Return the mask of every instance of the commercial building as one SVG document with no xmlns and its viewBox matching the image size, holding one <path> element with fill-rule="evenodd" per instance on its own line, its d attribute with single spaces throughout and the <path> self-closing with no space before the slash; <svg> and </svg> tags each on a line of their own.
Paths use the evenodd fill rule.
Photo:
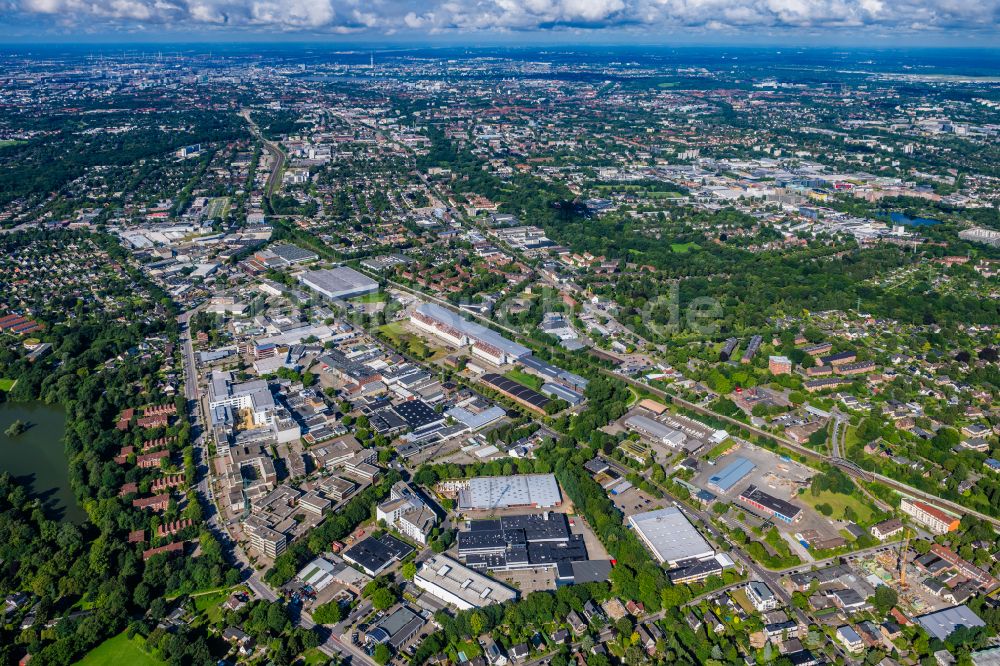
<svg viewBox="0 0 1000 666">
<path fill-rule="evenodd" d="M 565 514 L 553 513 L 505 516 L 496 519 L 469 521 L 467 529 L 458 533 L 458 553 L 471 568 L 500 571 L 529 568 L 551 568 L 563 563 L 586 560 L 587 554 L 582 535 L 571 534 Z"/>
<path fill-rule="evenodd" d="M 736 456 L 721 470 L 709 478 L 708 483 L 709 488 L 721 493 L 727 493 L 738 483 L 754 470 L 756 466 L 747 458 L 740 456 Z"/>
<path fill-rule="evenodd" d="M 640 415 L 633 415 L 624 420 L 625 427 L 655 442 L 674 448 L 679 448 L 683 446 L 687 438 L 683 432 L 676 430 L 650 418 Z"/>
<path fill-rule="evenodd" d="M 659 563 L 668 565 L 672 567 L 683 561 L 692 559 L 703 560 L 714 557 L 714 550 L 677 507 L 668 507 L 661 509 L 629 516 L 628 524 L 655 557 Z"/>
<path fill-rule="evenodd" d="M 732 357 L 739 343 L 738 338 L 728 338 L 725 342 L 720 353 L 720 362 L 728 362 Z"/>
<path fill-rule="evenodd" d="M 903 498 L 900 505 L 901 511 L 909 516 L 916 522 L 926 527 L 935 534 L 943 534 L 957 530 L 960 523 L 959 519 L 950 515 L 931 505 L 908 498 Z"/>
<path fill-rule="evenodd" d="M 932 613 L 916 617 L 915 621 L 926 630 L 931 637 L 943 641 L 959 627 L 964 626 L 968 628 L 985 627 L 984 621 L 965 605 L 961 605 L 943 609 Z"/>
<path fill-rule="evenodd" d="M 478 356 L 496 365 L 512 363 L 531 354 L 531 349 L 510 340 L 480 324 L 470 321 L 446 308 L 432 303 L 422 303 L 412 312 L 410 321 L 416 328 L 428 332 L 457 347 L 470 346 L 473 356 Z"/>
<path fill-rule="evenodd" d="M 490 510 L 525 507 L 538 508 L 551 508 L 561 505 L 561 493 L 554 474 L 533 474 L 527 475 L 492 477 L 480 477 L 452 482 L 448 485 L 457 490 L 459 510 Z"/>
<path fill-rule="evenodd" d="M 339 268 L 309 271 L 299 276 L 299 281 L 304 285 L 314 290 L 329 299 L 348 299 L 379 291 L 378 282 L 349 267 L 337 267 Z"/>
<path fill-rule="evenodd" d="M 773 516 L 787 523 L 792 523 L 801 518 L 801 509 L 787 501 L 775 497 L 761 490 L 754 485 L 751 485 L 740 494 L 739 500 L 753 507 L 769 517 Z"/>
<path fill-rule="evenodd" d="M 424 619 L 406 606 L 402 606 L 376 625 L 365 634 L 368 642 L 376 644 L 387 644 L 396 652 L 416 635 L 425 623 Z"/>
<path fill-rule="evenodd" d="M 385 534 L 380 537 L 369 537 L 361 541 L 345 551 L 342 556 L 346 561 L 359 567 L 370 576 L 376 576 L 387 568 L 394 562 L 402 559 L 413 551 L 412 547 L 391 535 Z"/>
<path fill-rule="evenodd" d="M 444 602 L 462 610 L 467 610 L 514 600 L 518 595 L 517 591 L 447 557 L 439 554 L 426 561 L 414 577 L 414 584 Z"/>
<path fill-rule="evenodd" d="M 250 515 L 243 523 L 243 531 L 248 536 L 251 547 L 258 552 L 272 559 L 282 554 L 287 549 L 287 538 L 283 533 L 273 529 L 264 517 L 256 515 Z"/>
</svg>

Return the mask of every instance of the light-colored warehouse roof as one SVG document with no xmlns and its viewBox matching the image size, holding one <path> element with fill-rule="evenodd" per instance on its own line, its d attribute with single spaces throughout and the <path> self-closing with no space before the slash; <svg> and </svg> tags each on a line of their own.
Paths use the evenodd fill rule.
<svg viewBox="0 0 1000 666">
<path fill-rule="evenodd" d="M 744 457 L 740 456 L 736 456 L 722 469 L 717 473 L 710 477 L 708 481 L 709 485 L 713 486 L 724 492 L 728 491 L 753 470 L 755 466 L 751 461 Z"/>
<path fill-rule="evenodd" d="M 437 588 L 457 598 L 472 607 L 480 607 L 496 603 L 503 603 L 514 599 L 518 596 L 515 590 L 466 566 L 444 555 L 436 555 L 424 563 L 414 579 L 415 583 L 436 596 Z M 449 603 L 454 602 L 444 595 L 443 600 Z"/>
<path fill-rule="evenodd" d="M 557 506 L 561 503 L 561 493 L 553 473 L 495 477 L 477 477 L 468 480 L 467 487 L 459 491 L 459 508 L 468 510 L 481 509 L 495 509 L 508 507 L 531 506 L 542 508 Z"/>
<path fill-rule="evenodd" d="M 661 509 L 634 515 L 628 518 L 629 523 L 660 563 L 673 564 L 682 560 L 693 558 L 701 559 L 713 556 L 714 550 L 677 507 L 668 507 Z"/>
</svg>

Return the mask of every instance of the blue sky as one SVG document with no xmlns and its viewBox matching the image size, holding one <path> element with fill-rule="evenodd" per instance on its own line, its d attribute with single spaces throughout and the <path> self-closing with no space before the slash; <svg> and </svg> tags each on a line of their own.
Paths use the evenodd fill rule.
<svg viewBox="0 0 1000 666">
<path fill-rule="evenodd" d="M 667 43 L 791 44 L 797 45 L 1000 46 L 1000 0 L 299 0 L 0 0 L 0 41 L 224 41 L 265 36 L 270 40 L 322 40 L 333 42 L 426 40 L 453 43 L 514 43 L 579 42 L 634 43 L 639 40 Z"/>
</svg>

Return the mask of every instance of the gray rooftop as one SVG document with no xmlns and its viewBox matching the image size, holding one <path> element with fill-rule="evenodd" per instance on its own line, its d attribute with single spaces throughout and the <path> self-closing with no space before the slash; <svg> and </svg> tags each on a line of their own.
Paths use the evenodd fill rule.
<svg viewBox="0 0 1000 666">
<path fill-rule="evenodd" d="M 561 494 L 555 478 L 553 474 L 535 474 L 498 477 L 478 477 L 469 479 L 467 487 L 459 492 L 459 509 L 494 509 L 510 507 L 532 506 L 543 508 L 558 506 L 561 502 Z"/>
<path fill-rule="evenodd" d="M 970 628 L 986 626 L 984 621 L 965 605 L 959 605 L 917 617 L 916 622 L 922 626 L 930 635 L 943 641 L 960 626 L 965 626 Z"/>
<path fill-rule="evenodd" d="M 674 563 L 691 558 L 702 559 L 714 555 L 714 550 L 677 507 L 668 507 L 666 508 L 629 516 L 628 522 L 655 556 L 660 563 Z"/>
</svg>

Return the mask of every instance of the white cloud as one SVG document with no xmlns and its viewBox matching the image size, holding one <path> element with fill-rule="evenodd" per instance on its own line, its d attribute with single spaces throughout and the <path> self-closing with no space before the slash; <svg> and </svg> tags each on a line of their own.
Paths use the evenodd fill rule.
<svg viewBox="0 0 1000 666">
<path fill-rule="evenodd" d="M 102 20 L 113 26 L 131 22 L 133 28 L 152 25 L 164 25 L 177 28 L 222 25 L 255 29 L 268 28 L 286 31 L 366 32 L 387 34 L 397 31 L 473 31 L 625 28 L 650 32 L 700 27 L 714 30 L 768 28 L 816 29 L 854 27 L 906 30 L 978 29 L 996 31 L 1000 22 L 1000 0 L 774 0 L 424 0 L 418 3 L 410 0 L 9 0 L 0 3 L 0 20 L 12 21 L 16 16 L 73 22 L 91 27 Z"/>
</svg>

